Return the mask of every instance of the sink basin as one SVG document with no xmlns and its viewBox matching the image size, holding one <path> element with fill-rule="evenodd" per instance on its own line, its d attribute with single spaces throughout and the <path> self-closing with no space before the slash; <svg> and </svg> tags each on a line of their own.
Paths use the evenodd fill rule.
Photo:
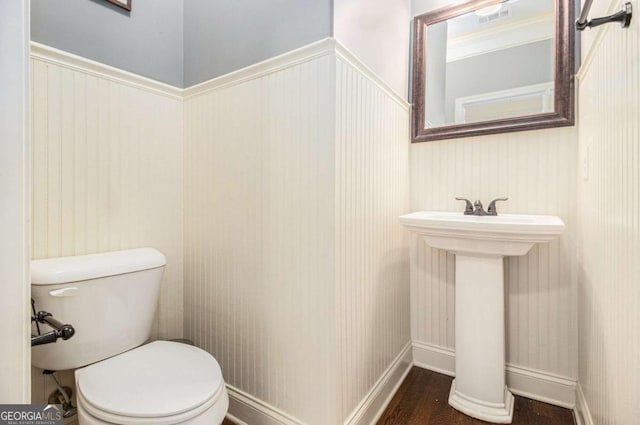
<svg viewBox="0 0 640 425">
<path fill-rule="evenodd" d="M 504 273 L 503 256 L 523 256 L 537 243 L 548 243 L 562 233 L 565 224 L 556 216 L 501 214 L 497 216 L 477 216 L 446 212 L 417 212 L 399 217 L 400 222 L 413 232 L 421 236 L 412 245 L 412 258 L 415 258 L 416 243 L 422 240 L 432 247 L 455 253 L 455 325 L 456 375 L 452 385 L 448 401 L 452 407 L 470 416 L 486 421 L 497 423 L 511 423 L 513 414 L 514 398 L 505 383 Z"/>
<path fill-rule="evenodd" d="M 524 255 L 531 249 L 534 244 L 549 242 L 561 234 L 564 228 L 564 223 L 559 217 L 544 215 L 501 214 L 497 216 L 481 216 L 465 215 L 461 213 L 424 211 L 401 216 L 398 220 L 410 230 L 424 236 L 425 241 L 432 247 L 446 250 L 457 253 L 511 256 L 519 256 Z"/>
</svg>

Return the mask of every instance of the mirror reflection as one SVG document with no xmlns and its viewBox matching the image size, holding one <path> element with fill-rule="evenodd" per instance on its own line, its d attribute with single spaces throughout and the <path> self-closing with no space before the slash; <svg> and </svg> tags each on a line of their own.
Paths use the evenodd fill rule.
<svg viewBox="0 0 640 425">
<path fill-rule="evenodd" d="M 424 47 L 425 62 L 424 93 L 425 97 L 424 126 L 430 128 L 455 124 L 473 123 L 512 117 L 525 116 L 554 111 L 555 0 L 510 0 L 427 26 Z"/>
</svg>

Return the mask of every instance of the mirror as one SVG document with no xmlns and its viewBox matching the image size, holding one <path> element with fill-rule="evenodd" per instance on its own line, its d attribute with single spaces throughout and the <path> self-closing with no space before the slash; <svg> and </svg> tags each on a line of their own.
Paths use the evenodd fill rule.
<svg viewBox="0 0 640 425">
<path fill-rule="evenodd" d="M 573 125 L 574 105 L 573 87 L 574 41 L 572 0 L 473 0 L 417 16 L 414 20 L 413 82 L 412 86 L 413 108 L 412 139 L 417 142 Z"/>
</svg>

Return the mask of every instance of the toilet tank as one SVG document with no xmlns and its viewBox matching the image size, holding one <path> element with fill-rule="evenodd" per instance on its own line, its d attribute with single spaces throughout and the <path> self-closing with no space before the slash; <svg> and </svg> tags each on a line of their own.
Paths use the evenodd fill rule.
<svg viewBox="0 0 640 425">
<path fill-rule="evenodd" d="M 32 347 L 32 366 L 49 370 L 73 369 L 103 360 L 141 345 L 149 338 L 158 302 L 160 283 L 166 260 L 163 254 L 151 247 L 98 254 L 37 260 L 31 262 L 31 290 L 36 309 L 50 312 L 58 321 L 75 327 L 75 335 L 67 341 L 59 340 L 55 343 Z M 47 325 L 39 324 L 42 333 L 52 331 Z M 36 334 L 36 328 L 33 324 L 31 333 Z"/>
</svg>

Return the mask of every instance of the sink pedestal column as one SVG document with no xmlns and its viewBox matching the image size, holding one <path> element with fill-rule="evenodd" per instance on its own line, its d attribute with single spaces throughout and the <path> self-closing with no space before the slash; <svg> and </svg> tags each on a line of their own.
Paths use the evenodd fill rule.
<svg viewBox="0 0 640 425">
<path fill-rule="evenodd" d="M 432 247 L 456 254 L 455 306 L 456 377 L 451 388 L 449 404 L 465 414 L 483 420 L 496 423 L 511 423 L 514 403 L 514 398 L 505 385 L 505 361 L 504 278 L 503 256 L 525 256 L 535 244 L 551 242 L 563 232 L 564 224 L 559 217 L 539 215 L 514 215 L 480 216 L 457 213 L 423 211 L 401 216 L 400 221 L 410 230 L 423 236 L 425 242 Z"/>
<path fill-rule="evenodd" d="M 452 385 L 449 397 L 449 404 L 456 409 L 470 416 L 483 420 L 496 423 L 511 423 L 514 403 L 514 397 L 505 385 L 505 332 L 504 309 L 504 275 L 503 256 L 478 256 L 456 253 L 455 262 L 455 329 L 456 375 Z"/>
</svg>

